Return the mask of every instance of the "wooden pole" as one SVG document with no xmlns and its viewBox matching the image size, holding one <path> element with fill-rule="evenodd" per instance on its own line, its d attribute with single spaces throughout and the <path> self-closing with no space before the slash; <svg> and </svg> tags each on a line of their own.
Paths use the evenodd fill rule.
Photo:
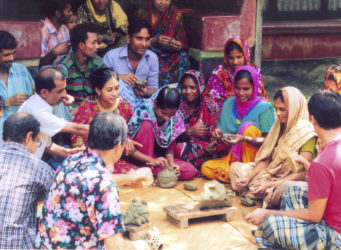
<svg viewBox="0 0 341 250">
<path fill-rule="evenodd" d="M 264 0 L 257 0 L 256 5 L 256 28 L 255 47 L 255 64 L 261 67 L 261 63 L 262 47 L 262 34 L 263 14 L 263 10 Z"/>
</svg>

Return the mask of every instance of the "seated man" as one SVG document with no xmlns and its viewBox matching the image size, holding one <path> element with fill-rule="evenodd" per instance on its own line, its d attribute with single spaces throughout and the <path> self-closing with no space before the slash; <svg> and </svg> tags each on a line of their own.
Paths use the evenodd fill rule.
<svg viewBox="0 0 341 250">
<path fill-rule="evenodd" d="M 120 79 L 120 95 L 128 101 L 132 106 L 133 110 L 136 110 L 139 105 L 143 102 L 143 98 L 149 98 L 158 88 L 158 80 L 159 62 L 156 54 L 148 49 L 150 45 L 151 34 L 152 32 L 150 24 L 144 20 L 135 19 L 130 22 L 128 28 L 127 45 L 111 50 L 105 54 L 103 61 L 105 65 L 115 71 Z"/>
<path fill-rule="evenodd" d="M 96 54 L 99 47 L 98 42 L 97 27 L 93 24 L 85 23 L 76 26 L 71 32 L 71 44 L 73 52 L 65 56 L 57 67 L 65 76 L 67 80 L 67 85 L 66 89 L 68 94 L 74 97 L 76 101 L 71 105 L 74 107 L 78 107 L 82 100 L 94 93 L 94 90 L 89 79 L 90 73 L 91 72 L 103 67 L 102 59 Z"/>
<path fill-rule="evenodd" d="M 0 118 L 0 137 L 2 137 L 2 133 L 3 123 L 10 115 L 18 111 L 20 105 L 30 96 L 31 96 L 34 88 L 34 82 L 27 68 L 20 64 L 14 62 L 17 44 L 13 35 L 6 31 L 0 29 L 0 95 L 5 101 L 5 107 L 2 118 Z"/>
<path fill-rule="evenodd" d="M 132 249 L 132 243 L 128 240 L 122 239 L 122 233 L 124 229 L 123 221 L 119 205 L 118 188 L 113 180 L 108 167 L 113 165 L 121 156 L 123 151 L 127 133 L 127 127 L 123 118 L 111 112 L 103 112 L 96 115 L 90 124 L 90 128 L 88 140 L 88 148 L 83 152 L 73 155 L 66 159 L 57 171 L 49 192 L 44 203 L 42 214 L 42 219 L 39 223 L 36 244 L 36 248 L 43 248 L 54 249 L 58 248 L 75 249 L 93 248 L 102 249 Z"/>
<path fill-rule="evenodd" d="M 70 44 L 70 36 L 69 31 L 66 25 L 68 22 L 72 14 L 70 0 L 50 0 L 46 2 L 44 10 L 46 11 L 46 17 L 43 21 L 43 26 L 41 30 L 41 52 L 40 67 L 46 65 L 55 65 L 59 63 L 63 56 L 69 52 Z"/>
<path fill-rule="evenodd" d="M 79 148 L 70 149 L 61 147 L 54 143 L 51 143 L 51 137 L 60 132 L 65 133 L 69 133 L 83 136 L 87 136 L 89 126 L 84 124 L 79 124 L 71 122 L 68 122 L 52 114 L 53 106 L 57 105 L 62 102 L 67 95 L 65 90 L 66 86 L 66 80 L 63 74 L 55 68 L 46 68 L 41 70 L 36 81 L 36 93 L 23 103 L 19 110 L 22 112 L 27 112 L 35 116 L 35 118 L 41 123 L 41 132 L 39 136 L 42 143 L 37 149 L 35 155 L 40 159 L 44 152 L 45 149 L 49 154 L 59 156 L 64 158 L 79 151 Z"/>
<path fill-rule="evenodd" d="M 341 96 L 336 93 L 327 92 L 317 92 L 309 100 L 308 107 L 312 124 L 321 141 L 323 149 L 319 155 L 315 158 L 311 164 L 302 158 L 298 159 L 308 171 L 308 190 L 295 186 L 289 188 L 282 199 L 281 210 L 277 210 L 257 209 L 246 217 L 247 221 L 259 226 L 255 233 L 256 239 L 258 246 L 263 248 L 308 249 L 341 249 L 341 156 L 340 152 L 341 144 Z"/>
<path fill-rule="evenodd" d="M 53 180 L 54 172 L 47 164 L 36 158 L 33 154 L 40 143 L 39 137 L 40 125 L 38 121 L 30 114 L 18 112 L 10 116 L 4 123 L 3 137 L 6 142 L 0 147 L 0 240 L 0 249 L 32 249 L 34 246 L 35 234 L 37 226 L 36 220 L 37 202 L 45 196 Z"/>
</svg>

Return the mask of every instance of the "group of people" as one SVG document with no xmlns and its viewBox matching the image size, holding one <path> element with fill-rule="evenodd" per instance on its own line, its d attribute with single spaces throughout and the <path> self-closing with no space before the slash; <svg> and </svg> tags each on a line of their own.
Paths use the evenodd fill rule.
<svg viewBox="0 0 341 250">
<path fill-rule="evenodd" d="M 231 184 L 232 189 L 242 196 L 263 201 L 264 209 L 258 209 L 244 218 L 259 227 L 254 234 L 260 247 L 293 248 L 341 246 L 340 185 L 337 180 L 341 175 L 340 157 L 337 153 L 341 137 L 341 65 L 331 65 L 326 72 L 323 92 L 314 93 L 307 104 L 306 97 L 295 87 L 286 87 L 277 91 L 271 105 L 258 67 L 251 63 L 248 44 L 241 38 L 228 38 L 224 48 L 224 61 L 214 69 L 207 82 L 200 71 L 188 70 L 187 45 L 181 12 L 171 4 L 171 0 L 150 0 L 136 12 L 136 18 L 129 20 L 118 3 L 112 0 L 86 0 L 74 15 L 68 0 L 48 1 L 46 17 L 43 21 L 40 65 L 38 75 L 34 80 L 24 66 L 14 62 L 17 44 L 13 35 L 6 31 L 0 31 L 0 104 L 2 144 L 0 148 L 0 248 L 69 248 L 114 247 L 121 244 L 131 247 L 120 234 L 124 229 L 119 203 L 117 186 L 131 184 L 146 179 L 135 170 L 148 166 L 155 176 L 164 167 L 172 167 L 181 181 L 200 176 Z M 55 169 L 41 160 L 44 154 L 61 158 Z M 44 199 L 42 215 L 37 226 L 36 215 L 37 201 Z M 53 141 L 54 137 L 57 133 L 68 139 L 67 146 Z"/>
</svg>

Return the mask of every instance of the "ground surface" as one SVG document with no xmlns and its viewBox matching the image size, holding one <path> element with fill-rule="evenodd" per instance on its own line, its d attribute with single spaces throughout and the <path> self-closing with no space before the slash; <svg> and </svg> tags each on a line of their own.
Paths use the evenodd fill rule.
<svg viewBox="0 0 341 250">
<path fill-rule="evenodd" d="M 290 85 L 299 88 L 305 96 L 309 97 L 317 90 L 321 88 L 323 84 L 325 72 L 328 66 L 332 64 L 341 64 L 341 58 L 330 58 L 326 59 L 305 60 L 287 61 L 263 61 L 261 66 L 261 70 L 265 87 L 271 99 L 274 95 L 277 89 Z"/>
</svg>

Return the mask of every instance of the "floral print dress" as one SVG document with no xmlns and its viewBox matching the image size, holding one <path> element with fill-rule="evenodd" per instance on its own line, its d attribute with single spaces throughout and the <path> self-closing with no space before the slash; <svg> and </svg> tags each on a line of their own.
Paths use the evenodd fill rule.
<svg viewBox="0 0 341 250">
<path fill-rule="evenodd" d="M 56 173 L 43 207 L 42 214 L 42 218 L 38 226 L 38 233 L 36 241 L 36 248 L 54 248 L 76 249 L 83 248 L 90 249 L 100 249 L 104 248 L 104 239 L 124 231 L 123 223 L 118 196 L 118 189 L 111 177 L 109 170 L 105 165 L 103 160 L 94 150 L 88 149 L 83 152 L 68 157 L 59 168 Z"/>
</svg>

